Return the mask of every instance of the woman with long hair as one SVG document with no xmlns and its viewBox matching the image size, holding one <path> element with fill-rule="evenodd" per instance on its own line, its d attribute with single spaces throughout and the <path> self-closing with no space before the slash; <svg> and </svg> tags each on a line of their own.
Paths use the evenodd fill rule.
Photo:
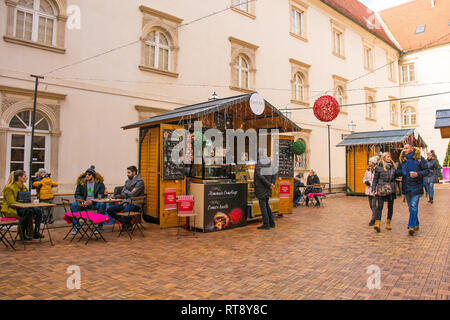
<svg viewBox="0 0 450 320">
<path fill-rule="evenodd" d="M 429 171 L 428 175 L 424 177 L 424 181 L 425 189 L 429 198 L 429 203 L 433 203 L 434 197 L 434 184 L 438 182 L 438 168 L 436 159 L 433 153 L 428 151 L 427 156 L 427 162 Z"/>
<path fill-rule="evenodd" d="M 375 194 L 372 190 L 372 186 L 374 177 L 374 173 L 376 165 L 378 162 L 378 157 L 373 157 L 369 159 L 369 161 L 368 166 L 363 179 L 363 182 L 366 186 L 365 194 L 368 196 L 369 204 L 371 211 L 372 215 L 371 219 L 369 223 L 369 226 L 373 226 L 375 224 L 376 216 L 376 210 L 377 206 Z"/>
<path fill-rule="evenodd" d="M 386 224 L 386 229 L 391 231 L 391 222 L 393 214 L 393 209 L 394 201 L 396 198 L 395 186 L 396 172 L 397 167 L 393 161 L 390 152 L 386 152 L 382 154 L 381 161 L 375 169 L 372 190 L 376 195 L 377 205 L 374 229 L 378 232 L 380 232 L 380 226 L 384 202 L 388 202 L 388 214 Z"/>
</svg>

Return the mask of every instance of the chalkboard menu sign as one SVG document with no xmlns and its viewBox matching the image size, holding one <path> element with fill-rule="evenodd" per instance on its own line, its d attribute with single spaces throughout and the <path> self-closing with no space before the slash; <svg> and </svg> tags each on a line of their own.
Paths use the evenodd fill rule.
<svg viewBox="0 0 450 320">
<path fill-rule="evenodd" d="M 184 163 L 176 164 L 172 161 L 172 151 L 177 144 L 183 141 L 183 136 L 180 135 L 178 140 L 171 138 L 175 130 L 163 129 L 163 137 L 162 142 L 163 146 L 162 165 L 162 180 L 184 180 L 185 174 Z"/>
<path fill-rule="evenodd" d="M 292 148 L 292 141 L 290 140 L 281 140 L 280 138 L 279 143 L 279 160 L 278 175 L 279 177 L 292 178 L 294 175 L 294 156 Z"/>
</svg>

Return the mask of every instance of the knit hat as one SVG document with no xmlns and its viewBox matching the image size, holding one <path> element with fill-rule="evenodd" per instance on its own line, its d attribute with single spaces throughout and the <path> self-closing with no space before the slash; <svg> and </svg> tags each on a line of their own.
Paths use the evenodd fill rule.
<svg viewBox="0 0 450 320">
<path fill-rule="evenodd" d="M 93 174 L 91 175 L 95 177 L 95 172 L 96 174 L 95 170 L 95 166 L 93 165 L 91 165 L 89 169 L 86 170 L 86 174 L 87 173 Z"/>
<path fill-rule="evenodd" d="M 42 168 L 41 168 L 38 170 L 39 174 L 46 173 L 47 173 L 46 169 Z"/>
<path fill-rule="evenodd" d="M 370 158 L 369 161 L 370 162 L 375 163 L 373 164 L 377 164 L 379 160 L 379 157 L 378 156 L 374 156 Z"/>
</svg>

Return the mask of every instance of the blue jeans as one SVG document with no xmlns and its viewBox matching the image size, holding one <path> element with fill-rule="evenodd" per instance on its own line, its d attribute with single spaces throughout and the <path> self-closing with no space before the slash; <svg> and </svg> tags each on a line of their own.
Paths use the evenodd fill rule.
<svg viewBox="0 0 450 320">
<path fill-rule="evenodd" d="M 294 204 L 296 204 L 296 205 L 300 202 L 303 195 L 299 194 L 301 195 L 299 196 L 295 199 Z"/>
<path fill-rule="evenodd" d="M 419 225 L 418 212 L 419 203 L 420 195 L 414 195 L 406 194 L 406 199 L 408 204 L 410 215 L 409 219 L 408 228 L 413 228 Z"/>
<path fill-rule="evenodd" d="M 97 210 L 98 212 L 99 213 L 105 215 L 106 208 L 106 204 L 104 203 L 91 203 L 93 204 L 85 207 L 82 207 L 78 205 L 78 202 L 74 202 L 71 206 L 71 211 L 73 212 L 77 212 L 89 210 Z M 74 226 L 76 225 L 75 219 L 73 222 Z"/>
<path fill-rule="evenodd" d="M 429 198 L 432 199 L 433 199 L 434 195 L 434 184 L 433 182 L 431 183 L 426 184 L 426 188 L 428 195 Z"/>
</svg>

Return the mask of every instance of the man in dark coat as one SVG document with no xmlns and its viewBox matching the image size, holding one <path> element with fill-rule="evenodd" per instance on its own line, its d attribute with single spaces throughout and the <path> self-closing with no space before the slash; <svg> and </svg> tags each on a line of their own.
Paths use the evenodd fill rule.
<svg viewBox="0 0 450 320">
<path fill-rule="evenodd" d="M 267 171 L 271 170 L 271 162 L 267 159 L 268 163 L 263 164 L 259 158 L 255 168 L 254 180 L 255 190 L 255 196 L 258 198 L 262 216 L 263 221 L 263 225 L 257 228 L 260 229 L 266 230 L 271 228 L 275 228 L 274 218 L 269 203 L 269 199 L 272 195 L 272 191 L 275 186 L 275 180 L 276 178 L 274 174 L 267 174 Z"/>
<path fill-rule="evenodd" d="M 419 200 L 423 193 L 423 178 L 429 174 L 428 166 L 426 160 L 421 156 L 421 152 L 419 148 L 415 148 L 412 144 L 406 142 L 399 158 L 399 165 L 397 169 L 397 175 L 402 175 L 402 191 L 406 198 L 409 208 L 410 214 L 408 226 L 409 234 L 414 236 L 414 232 L 419 230 L 418 210 L 419 206 Z"/>
<path fill-rule="evenodd" d="M 121 222 L 124 228 L 131 228 L 131 217 L 123 217 L 116 215 L 120 212 L 137 212 L 141 209 L 139 207 L 130 203 L 131 202 L 130 198 L 142 196 L 145 194 L 145 186 L 144 182 L 138 173 L 136 166 L 131 166 L 127 168 L 127 176 L 128 178 L 123 187 L 119 196 L 119 198 L 124 199 L 120 203 L 109 207 L 107 211 L 108 214 L 115 219 Z"/>
<path fill-rule="evenodd" d="M 104 198 L 106 197 L 106 191 L 104 183 L 104 178 L 99 173 L 95 171 L 95 166 L 91 165 L 85 172 L 78 177 L 77 181 L 77 185 L 74 197 L 76 199 L 84 201 L 80 203 L 76 201 L 71 205 L 71 212 L 77 212 L 84 211 L 92 209 L 97 210 L 101 214 L 105 214 L 106 208 L 106 203 L 96 203 L 92 201 L 93 199 Z M 74 227 L 72 230 L 72 234 L 76 234 L 79 227 L 74 220 Z"/>
</svg>

